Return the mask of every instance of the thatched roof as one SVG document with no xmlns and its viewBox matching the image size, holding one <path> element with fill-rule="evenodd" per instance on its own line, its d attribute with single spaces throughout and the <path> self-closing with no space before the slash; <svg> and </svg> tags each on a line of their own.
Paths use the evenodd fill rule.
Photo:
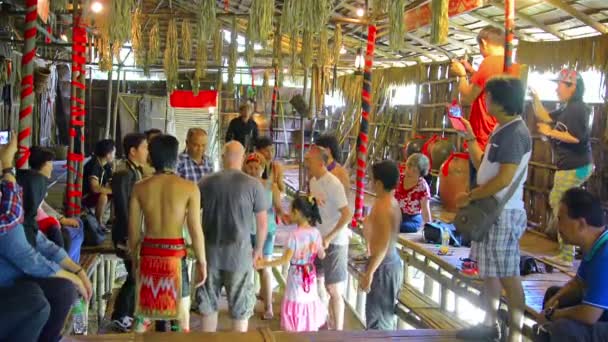
<svg viewBox="0 0 608 342">
<path fill-rule="evenodd" d="M 448 41 L 437 48 L 429 43 L 430 28 L 423 15 L 429 0 L 405 0 L 405 43 L 400 51 L 392 51 L 388 45 L 389 27 L 387 14 L 378 15 L 371 18 L 378 28 L 375 63 L 375 67 L 407 66 L 415 63 L 447 60 L 446 52 L 462 57 L 467 51 L 471 54 L 479 53 L 475 37 L 480 29 L 489 25 L 502 27 L 504 23 L 504 3 L 500 0 L 463 0 L 455 2 L 462 6 L 466 4 L 482 4 L 472 10 L 451 16 Z M 524 51 L 533 43 L 546 49 L 565 49 L 564 46 L 582 46 L 573 42 L 569 45 L 561 45 L 557 42 L 608 33 L 608 2 L 604 0 L 549 0 L 545 1 L 531 0 L 517 0 L 516 5 L 516 33 L 522 47 L 522 57 L 532 64 L 539 63 L 538 68 L 561 64 L 564 57 L 568 63 L 573 63 L 578 59 L 580 65 L 597 65 L 592 61 L 582 61 L 580 56 L 551 52 L 540 58 L 533 58 Z M 344 38 L 343 45 L 347 52 L 342 58 L 341 67 L 353 67 L 354 56 L 359 48 L 364 48 L 367 32 L 361 23 L 367 22 L 368 17 L 358 18 L 355 12 L 367 3 L 372 6 L 380 1 L 350 0 L 332 0 L 333 10 L 328 25 L 330 45 L 337 22 L 341 24 Z M 139 2 L 146 19 L 160 20 L 161 51 L 164 47 L 168 20 L 173 17 L 179 22 L 185 18 L 195 21 L 200 10 L 200 0 L 134 0 L 134 4 Z M 216 0 L 218 19 L 226 30 L 230 29 L 233 15 L 237 17 L 237 30 L 245 36 L 249 11 L 253 0 Z M 4 33 L 0 32 L 0 39 L 6 40 L 10 36 L 20 41 L 23 18 L 24 0 L 6 0 L 0 17 L 7 13 L 12 20 L 0 20 Z M 52 34 L 56 49 L 63 49 L 59 36 L 62 31 L 69 35 L 71 18 L 69 13 L 57 12 L 55 27 Z M 255 65 L 272 66 L 272 41 L 266 48 L 256 51 Z M 274 24 L 279 23 L 285 0 L 275 0 Z M 282 38 L 282 49 L 284 54 L 288 53 L 290 44 L 289 37 L 285 34 Z M 194 57 L 189 61 L 180 61 L 180 67 L 193 67 Z M 553 61 L 542 66 L 543 60 L 550 57 Z M 227 44 L 224 44 L 224 55 L 227 56 Z M 39 34 L 41 45 L 45 35 Z M 196 38 L 192 45 L 196 50 Z M 156 64 L 163 65 L 159 59 Z"/>
</svg>

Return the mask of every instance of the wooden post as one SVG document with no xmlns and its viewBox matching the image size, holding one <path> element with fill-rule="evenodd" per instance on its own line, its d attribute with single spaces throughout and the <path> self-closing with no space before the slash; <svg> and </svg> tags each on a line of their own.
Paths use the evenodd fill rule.
<svg viewBox="0 0 608 342">
<path fill-rule="evenodd" d="M 32 125 L 33 121 L 32 116 L 34 108 L 35 95 L 33 86 L 34 76 L 34 59 L 36 54 L 37 16 L 37 0 L 26 0 L 26 11 L 24 37 L 25 41 L 23 46 L 21 92 L 20 97 L 21 99 L 20 106 L 18 132 L 18 150 L 16 163 L 16 167 L 20 169 L 25 169 L 29 168 L 28 161 L 32 137 Z"/>
<path fill-rule="evenodd" d="M 515 0 L 505 0 L 505 38 L 504 61 L 504 73 L 512 74 L 513 54 L 513 44 L 515 24 Z"/>
<path fill-rule="evenodd" d="M 120 64 L 117 70 L 117 86 L 115 102 L 113 110 L 113 113 L 111 125 L 111 134 L 110 139 L 114 139 L 117 141 L 119 141 L 116 130 L 117 130 L 117 120 L 118 112 L 119 100 L 118 100 L 120 92 L 121 86 L 121 69 Z"/>
<path fill-rule="evenodd" d="M 111 107 L 112 101 L 112 97 L 113 75 L 113 67 L 108 71 L 108 75 L 107 79 L 108 83 L 107 90 L 107 102 L 106 115 L 107 115 L 104 135 L 105 139 L 110 138 L 110 132 L 112 112 L 111 110 L 112 106 Z"/>
<path fill-rule="evenodd" d="M 64 211 L 66 216 L 71 217 L 80 215 L 82 194 L 82 179 L 84 155 L 84 127 L 86 110 L 85 109 L 85 88 L 86 74 L 85 70 L 86 60 L 86 50 L 87 36 L 86 29 L 81 21 L 77 2 L 76 1 L 73 16 L 72 53 L 72 72 L 71 76 L 72 80 L 71 93 L 71 114 L 69 136 L 70 134 L 70 141 L 68 157 L 68 172 L 66 188 L 66 203 Z"/>
<path fill-rule="evenodd" d="M 367 162 L 367 154 L 369 115 L 371 111 L 371 103 L 372 69 L 376 37 L 376 25 L 368 25 L 368 37 L 363 78 L 362 95 L 362 99 L 361 103 L 362 107 L 361 120 L 359 130 L 359 136 L 357 140 L 357 162 L 356 185 L 355 210 L 354 216 L 352 222 L 352 227 L 357 227 L 357 222 L 362 216 L 362 212 L 364 201 L 364 186 L 363 181 L 365 177 Z"/>
</svg>

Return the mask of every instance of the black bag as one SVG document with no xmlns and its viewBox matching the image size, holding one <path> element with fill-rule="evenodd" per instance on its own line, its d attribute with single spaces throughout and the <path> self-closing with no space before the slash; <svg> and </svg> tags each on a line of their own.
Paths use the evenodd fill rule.
<svg viewBox="0 0 608 342">
<path fill-rule="evenodd" d="M 470 246 L 470 241 L 465 239 L 457 232 L 455 227 L 453 224 L 447 223 L 440 221 L 436 220 L 425 224 L 423 230 L 423 235 L 424 239 L 427 243 L 438 244 L 442 244 L 442 234 L 443 230 L 447 230 L 450 235 L 450 245 L 457 247 L 466 247 Z"/>
<path fill-rule="evenodd" d="M 521 256 L 520 257 L 520 276 L 524 276 L 535 273 L 545 273 L 545 269 L 541 263 L 537 263 L 535 259 L 532 257 L 523 255 Z"/>
<path fill-rule="evenodd" d="M 90 212 L 86 212 L 80 217 L 83 223 L 84 235 L 84 240 L 83 244 L 86 246 L 98 246 L 102 244 L 105 238 L 105 233 L 101 226 L 94 215 Z"/>
</svg>

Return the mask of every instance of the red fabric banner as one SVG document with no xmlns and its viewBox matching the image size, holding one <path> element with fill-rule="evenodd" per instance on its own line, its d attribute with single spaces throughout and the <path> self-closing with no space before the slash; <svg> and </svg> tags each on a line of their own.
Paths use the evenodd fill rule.
<svg viewBox="0 0 608 342">
<path fill-rule="evenodd" d="M 170 99 L 170 107 L 191 108 L 198 108 L 217 107 L 217 91 L 211 90 L 204 91 L 200 91 L 196 97 L 192 91 L 178 90 L 171 92 Z"/>
</svg>

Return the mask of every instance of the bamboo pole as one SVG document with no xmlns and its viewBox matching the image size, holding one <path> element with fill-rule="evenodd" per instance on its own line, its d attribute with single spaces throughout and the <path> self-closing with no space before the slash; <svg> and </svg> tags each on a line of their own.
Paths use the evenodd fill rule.
<svg viewBox="0 0 608 342">
<path fill-rule="evenodd" d="M 111 107 L 112 101 L 112 96 L 113 90 L 112 92 L 113 80 L 113 68 L 109 68 L 111 69 L 108 72 L 108 76 L 107 80 L 108 84 L 107 89 L 107 95 L 106 122 L 105 127 L 104 136 L 106 139 L 110 137 L 110 132 L 111 118 L 112 112 L 111 110 L 112 106 Z M 112 53 L 109 58 L 112 59 Z"/>
<path fill-rule="evenodd" d="M 358 155 L 357 162 L 356 185 L 355 211 L 352 223 L 353 228 L 357 226 L 357 222 L 362 216 L 362 212 L 364 201 L 364 186 L 363 181 L 365 177 L 366 169 L 368 135 L 368 120 L 371 109 L 371 101 L 372 69 L 376 36 L 376 25 L 368 25 L 368 37 L 363 78 L 362 97 L 361 106 L 362 104 L 361 119 L 357 144 Z"/>
<path fill-rule="evenodd" d="M 33 86 L 34 78 L 34 60 L 36 53 L 36 40 L 37 30 L 36 26 L 37 18 L 37 0 L 26 0 L 27 13 L 25 19 L 25 26 L 24 33 L 25 43 L 23 48 L 22 63 L 22 76 L 21 85 L 19 121 L 18 130 L 18 149 L 16 165 L 18 169 L 25 169 L 29 168 L 28 161 L 32 137 L 32 125 L 33 121 L 32 116 L 34 108 L 35 95 Z"/>
<path fill-rule="evenodd" d="M 119 67 L 117 71 L 117 85 L 115 103 L 114 103 L 112 119 L 111 124 L 111 134 L 110 138 L 113 139 L 117 139 L 116 133 L 117 125 L 118 108 L 119 104 L 118 98 L 120 93 L 121 83 L 121 67 Z"/>
<path fill-rule="evenodd" d="M 304 165 L 304 155 L 305 147 L 304 149 L 305 141 L 305 129 L 304 124 L 305 120 L 304 113 L 300 113 L 300 136 L 299 173 L 299 189 L 302 193 L 305 189 L 304 182 L 305 184 Z M 308 68 L 304 68 L 305 72 L 304 71 L 303 91 L 302 95 L 305 101 L 307 92 L 308 80 Z"/>
</svg>

